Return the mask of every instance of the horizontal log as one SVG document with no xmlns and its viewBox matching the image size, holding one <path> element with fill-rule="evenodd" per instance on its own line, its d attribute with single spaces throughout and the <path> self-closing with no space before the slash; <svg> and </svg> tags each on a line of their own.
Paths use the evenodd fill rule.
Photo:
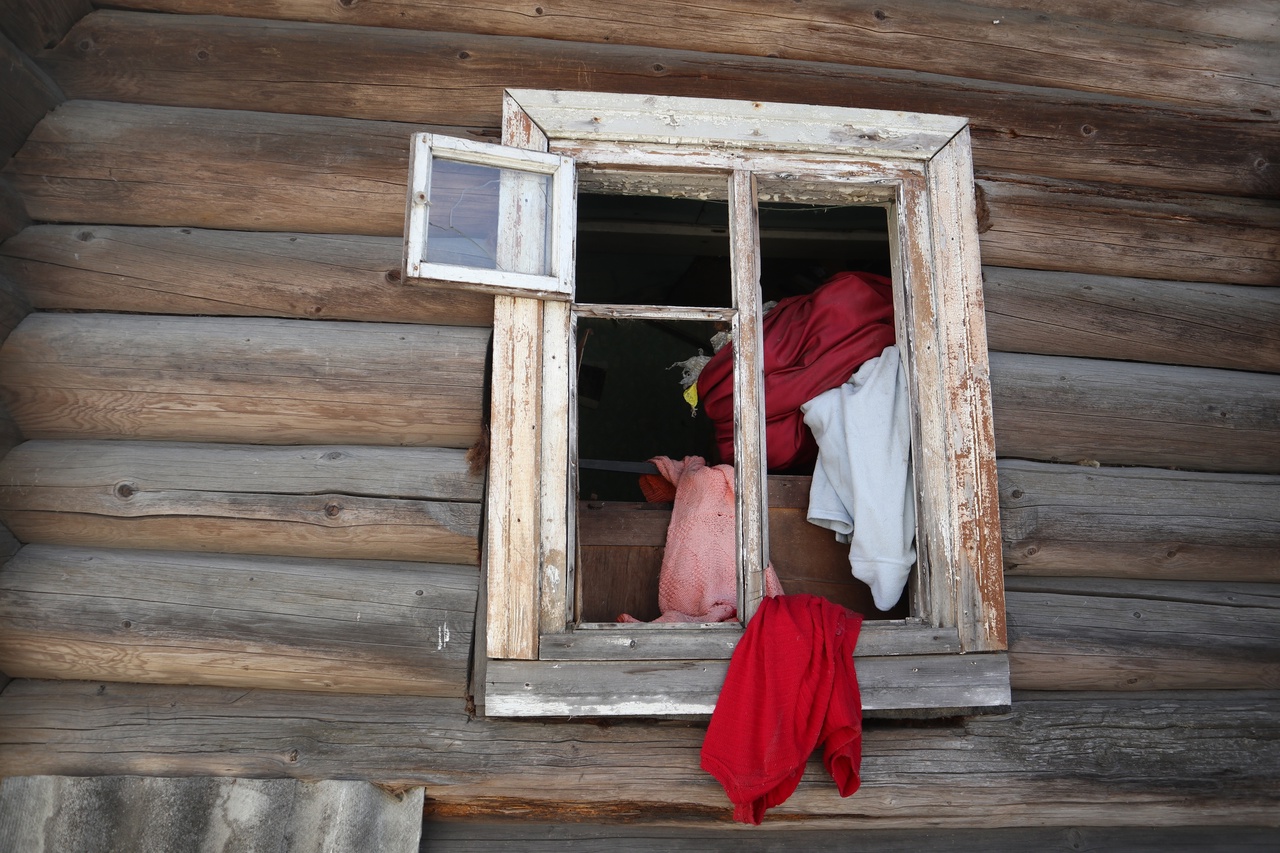
<svg viewBox="0 0 1280 853">
<path fill-rule="evenodd" d="M 1232 0 L 1228 3 L 1199 0 L 1171 3 L 1165 0 L 1044 0 L 1019 0 L 1017 8 L 1062 16 L 1068 15 L 1157 28 L 1227 36 L 1250 41 L 1267 42 L 1280 41 L 1280 16 L 1271 0 Z M 991 0 L 962 0 L 989 7 Z M 156 2 L 185 2 L 185 0 L 156 0 Z"/>
<path fill-rule="evenodd" d="M 44 221 L 143 225 L 198 226 L 223 229 L 401 236 L 403 228 L 409 125 L 341 119 L 75 101 L 64 104 L 44 119 L 6 169 L 34 217 Z M 992 229 L 984 235 L 983 258 L 987 264 L 1183 280 L 1191 269 L 1198 280 L 1253 284 L 1280 283 L 1280 211 L 1261 202 L 1196 195 L 1108 190 L 1101 185 L 1022 180 L 1009 184 L 1007 177 L 979 179 Z M 1154 240 L 1152 227 L 1171 236 Z M 1075 244 L 1067 256 L 1058 242 Z"/>
<path fill-rule="evenodd" d="M 1016 690 L 1239 689 L 1280 687 L 1280 586 L 1273 584 L 1244 584 L 1119 581 L 1101 583 L 1094 579 L 1010 578 L 1006 596 L 1009 627 L 1011 680 Z"/>
<path fill-rule="evenodd" d="M 33 441 L 12 450 L 0 464 L 0 517 L 22 541 L 48 544 L 323 557 L 477 564 L 481 479 L 468 474 L 462 450 L 390 447 L 280 447 L 120 441 Z"/>
<path fill-rule="evenodd" d="M 0 271 L 19 283 L 35 309 L 184 314 L 270 316 L 428 323 L 446 325 L 489 325 L 492 321 L 492 297 L 455 291 L 398 285 L 401 241 L 395 238 L 104 226 L 38 225 L 26 229 L 0 247 Z M 1199 283 L 1187 284 L 994 267 L 984 269 L 988 340 L 994 350 L 1117 359 L 1280 372 L 1280 290 Z M 1233 345 L 1221 346 L 1225 335 Z"/>
<path fill-rule="evenodd" d="M 434 853 L 502 853 L 516 848 L 525 853 L 586 853 L 604 848 L 644 853 L 758 853 L 794 846 L 811 853 L 842 853 L 852 846 L 849 830 L 797 829 L 789 823 L 777 833 L 785 833 L 785 839 L 770 834 L 768 822 L 750 837 L 710 820 L 669 825 L 648 823 L 644 815 L 620 824 L 566 822 L 570 818 L 539 814 L 539 820 L 469 819 L 465 808 L 439 809 L 428 803 L 427 820 L 423 827 L 424 846 Z M 993 829 L 934 829 L 858 830 L 856 840 L 858 849 L 887 853 L 915 853 L 926 848 L 932 853 L 971 853 L 977 849 L 992 853 L 1018 853 L 1022 851 L 1123 850 L 1127 853 L 1198 853 L 1216 848 L 1244 853 L 1272 853 L 1276 831 L 1268 827 L 1140 827 L 1030 826 Z"/>
<path fill-rule="evenodd" d="M 0 570 L 0 667 L 12 676 L 159 683 L 187 683 L 331 692 L 463 697 L 479 573 L 468 567 L 399 562 L 312 560 L 73 548 L 27 545 Z"/>
<path fill-rule="evenodd" d="M 358 444 L 468 447 L 479 436 L 486 330 L 455 327 L 245 318 L 196 318 L 37 313 L 28 316 L 0 348 L 0 396 L 28 438 L 152 438 L 273 444 Z"/>
<path fill-rule="evenodd" d="M 1280 582 L 1280 477 L 1242 474 L 1213 474 L 1155 469 L 1056 465 L 1005 459 L 999 462 L 1001 524 L 1006 577 L 1027 575 L 1060 576 L 1064 575 L 1179 580 L 1261 581 Z"/>
<path fill-rule="evenodd" d="M 1280 372 L 1280 289 L 1197 283 L 1157 282 L 1139 279 L 988 267 L 984 268 L 984 291 L 989 348 L 1000 351 L 1076 356 L 1271 372 Z"/>
<path fill-rule="evenodd" d="M 1246 110 L 1202 111 L 1132 100 L 1132 71 L 1138 55 L 1128 51 L 1124 98 L 1041 88 L 1054 82 L 1041 78 L 1017 86 L 1017 77 L 978 75 L 994 82 L 921 73 L 928 68 L 896 70 L 846 65 L 851 56 L 865 65 L 877 64 L 846 43 L 833 55 L 725 56 L 705 38 L 665 45 L 614 38 L 597 45 L 598 33 L 541 32 L 546 39 L 446 33 L 100 11 L 86 18 L 58 49 L 39 58 L 72 98 L 487 127 L 499 127 L 502 90 L 518 80 L 521 87 L 747 99 L 912 111 L 967 116 L 972 124 L 975 161 L 979 167 L 1070 179 L 1266 197 L 1280 190 L 1273 164 L 1280 128 L 1272 117 Z M 475 33 L 477 10 L 440 9 L 420 25 Z M 1166 75 L 1171 55 L 1166 49 L 1156 61 Z M 560 18 L 553 13 L 533 19 L 522 10 L 518 18 L 528 21 Z M 656 11 L 648 7 L 644 29 L 647 37 Z M 1212 69 L 1232 51 L 1215 51 Z M 611 15 L 608 30 L 616 33 L 619 21 Z M 412 10 L 394 3 L 397 16 Z M 274 14 L 256 7 L 252 17 Z M 935 13 L 917 10 L 918 21 Z M 573 18 L 591 20 L 589 10 Z M 924 58 L 911 54 L 911 66 Z"/>
<path fill-rule="evenodd" d="M 1280 473 L 1280 377 L 1270 374 L 1046 356 L 991 353 L 990 366 L 997 453 L 1002 457 L 1109 465 L 1132 465 L 1259 473 Z"/>
<path fill-rule="evenodd" d="M 985 264 L 1067 272 L 1090 272 L 1133 277 L 1261 285 L 1280 285 L 1280 208 L 1270 202 L 1168 192 L 1106 192 L 1096 184 L 1016 177 L 1012 175 L 979 172 L 976 179 L 989 213 L 989 228 L 982 233 L 982 257 Z M 1214 257 L 1205 253 L 1211 245 Z M 1091 257 L 1082 263 L 1081 254 Z"/>
<path fill-rule="evenodd" d="M 400 279 L 403 247 L 401 238 L 222 231 L 180 228 L 36 225 L 24 230 L 0 247 L 0 272 L 19 282 L 37 309 L 182 314 L 266 316 L 478 326 L 492 325 L 492 297 L 455 290 L 403 285 Z"/>
<path fill-rule="evenodd" d="M 7 116 L 0 128 L 0 164 L 6 162 L 21 146 L 30 132 L 46 114 L 64 99 L 60 90 L 32 60 L 8 39 L 0 34 L 0 114 Z"/>
<path fill-rule="evenodd" d="M 401 123 L 215 110 L 189 110 L 68 101 L 44 119 L 6 169 L 33 217 L 45 221 L 208 227 L 232 230 L 296 231 L 309 233 L 402 236 L 410 134 L 436 128 Z M 466 134 L 466 128 L 450 128 L 454 134 Z"/>
<path fill-rule="evenodd" d="M 321 0 L 284 0 L 270 13 L 250 2 L 219 3 L 209 0 L 133 0 L 128 5 L 162 9 L 177 1 L 182 11 L 291 17 L 366 25 L 493 33 L 602 44 L 628 44 L 713 51 L 747 56 L 844 62 L 851 56 L 868 65 L 919 70 L 984 80 L 1003 80 L 1188 104 L 1229 105 L 1242 111 L 1271 108 L 1277 104 L 1277 74 L 1266 44 L 1154 28 L 1149 18 L 1141 26 L 965 3 L 907 0 L 890 8 L 861 3 L 856 9 L 838 0 L 819 0 L 795 9 L 763 8 L 749 0 L 711 3 L 663 2 L 623 2 L 595 12 L 549 6 L 531 16 L 528 7 L 509 2 L 464 10 L 446 3 L 373 2 L 338 8 Z"/>
<path fill-rule="evenodd" d="M 434 812 L 554 819 L 729 818 L 730 805 L 718 783 L 698 767 L 704 727 L 617 721 L 606 728 L 590 722 L 533 723 L 470 719 L 461 700 L 387 696 L 373 698 L 255 690 L 19 680 L 10 685 L 0 706 L 0 773 L 204 775 L 369 779 L 427 785 Z M 768 815 L 765 825 L 918 829 L 925 813 L 931 827 L 990 827 L 1024 825 L 1275 825 L 1275 793 L 1280 777 L 1280 692 L 1227 691 L 1196 694 L 1030 697 L 1016 699 L 1011 714 L 928 727 L 869 726 L 864 734 L 861 789 L 851 798 L 840 799 L 816 755 L 793 797 Z M 956 797 L 957 779 L 963 779 L 964 797 Z"/>
<path fill-rule="evenodd" d="M 42 49 L 54 47 L 72 27 L 77 20 L 91 11 L 91 0 L 5 0 L 0 6 L 0 31 L 27 53 L 34 54 Z"/>
</svg>

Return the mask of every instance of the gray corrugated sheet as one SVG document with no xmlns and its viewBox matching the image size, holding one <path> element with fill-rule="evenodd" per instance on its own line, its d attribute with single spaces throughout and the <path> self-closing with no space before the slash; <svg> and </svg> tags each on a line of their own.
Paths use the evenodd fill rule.
<svg viewBox="0 0 1280 853">
<path fill-rule="evenodd" d="M 422 822 L 423 790 L 418 788 L 394 795 L 365 782 L 186 778 L 105 777 L 81 778 L 43 776 L 6 778 L 0 784 L 0 853 L 250 853 L 338 853 L 372 851 L 414 853 L 418 848 Z"/>
</svg>

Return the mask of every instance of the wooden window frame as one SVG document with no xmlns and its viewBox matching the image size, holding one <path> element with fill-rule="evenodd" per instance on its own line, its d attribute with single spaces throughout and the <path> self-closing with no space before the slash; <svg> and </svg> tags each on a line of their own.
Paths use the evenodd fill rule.
<svg viewBox="0 0 1280 853">
<path fill-rule="evenodd" d="M 651 176 L 660 195 L 663 175 L 722 175 L 729 186 L 734 305 L 717 316 L 734 322 L 737 485 L 742 614 L 749 620 L 763 593 L 763 566 L 767 559 L 767 487 L 762 464 L 763 430 L 758 285 L 759 244 L 756 217 L 757 181 L 803 194 L 805 187 L 843 186 L 842 196 L 888 208 L 898 343 L 909 370 L 920 570 L 913 572 L 913 618 L 865 622 L 856 653 L 864 711 L 867 715 L 922 716 L 1002 710 L 1010 701 L 994 443 L 969 134 L 965 118 L 738 101 L 513 90 L 505 94 L 503 144 L 570 158 L 582 180 L 609 183 L 611 175 Z M 485 596 L 477 626 L 477 702 L 489 716 L 703 716 L 713 709 L 741 625 L 571 625 L 575 507 L 571 364 L 574 305 L 561 299 L 495 296 L 489 480 L 484 548 Z M 648 317 L 641 311 L 585 305 L 579 314 Z"/>
</svg>

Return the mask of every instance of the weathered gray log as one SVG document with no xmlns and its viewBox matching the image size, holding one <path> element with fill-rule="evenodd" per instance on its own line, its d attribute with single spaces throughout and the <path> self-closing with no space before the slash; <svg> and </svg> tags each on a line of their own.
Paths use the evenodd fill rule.
<svg viewBox="0 0 1280 853">
<path fill-rule="evenodd" d="M 424 849 L 436 853 L 504 853 L 514 849 L 526 853 L 587 853 L 609 848 L 634 853 L 768 853 L 786 849 L 801 849 L 809 853 L 843 853 L 852 849 L 889 853 L 917 853 L 926 849 L 933 853 L 1024 853 L 1031 850 L 1053 853 L 1114 850 L 1130 853 L 1203 853 L 1206 849 L 1239 853 L 1274 853 L 1276 830 L 1268 827 L 1177 826 L 1149 827 L 1046 826 L 970 829 L 920 827 L 915 829 L 877 830 L 859 829 L 854 836 L 849 830 L 796 829 L 789 823 L 766 824 L 751 832 L 730 831 L 724 824 L 708 820 L 662 826 L 660 817 L 640 815 L 621 824 L 577 823 L 547 815 L 545 822 L 493 819 L 436 819 L 430 812 L 423 828 Z"/>
<path fill-rule="evenodd" d="M 868 65 L 919 70 L 983 80 L 1004 80 L 1188 104 L 1228 105 L 1240 111 L 1273 108 L 1277 102 L 1277 74 L 1268 45 L 1154 28 L 1148 18 L 1140 26 L 955 2 L 908 0 L 889 8 L 864 4 L 854 9 L 836 0 L 806 3 L 802 9 L 763 9 L 749 0 L 720 3 L 618 3 L 595 14 L 547 6 L 531 15 L 527 7 L 508 3 L 463 11 L 446 3 L 415 4 L 373 3 L 353 11 L 314 0 L 285 0 L 274 15 L 374 25 L 540 37 L 579 42 L 713 50 L 722 54 L 844 62 L 853 57 Z M 226 15 L 232 7 L 255 18 L 265 13 L 251 3 L 216 4 L 209 0 L 177 0 L 178 8 Z M 164 8 L 176 0 L 132 0 L 144 8 Z"/>
<path fill-rule="evenodd" d="M 22 192 L 31 215 L 44 221 L 150 225 L 193 225 L 228 229 L 400 236 L 403 228 L 409 125 L 343 119 L 73 101 L 62 105 L 41 122 L 6 171 Z M 1253 284 L 1280 283 L 1280 210 L 1253 200 L 1135 190 L 1108 190 L 1105 186 L 1019 179 L 1012 183 L 1005 177 L 980 179 L 992 228 L 984 235 L 983 258 L 988 264 L 1185 280 L 1190 269 L 1198 280 Z"/>
<path fill-rule="evenodd" d="M 349 693 L 450 696 L 460 703 L 464 690 L 478 578 L 475 568 L 402 562 L 315 560 L 73 548 L 27 545 L 0 570 L 0 667 L 12 676 L 162 683 L 195 683 Z"/>
<path fill-rule="evenodd" d="M 0 272 L 19 282 L 37 309 L 104 310 L 135 313 L 270 316 L 480 326 L 492 324 L 492 297 L 442 288 L 427 288 L 401 284 L 402 240 L 398 238 L 125 227 L 37 225 L 24 230 L 0 247 Z"/>
<path fill-rule="evenodd" d="M 1000 456 L 1052 461 L 1171 467 L 1217 471 L 1280 473 L 1280 375 L 1060 357 L 991 353 L 990 363 L 997 450 Z"/>
<path fill-rule="evenodd" d="M 651 23 L 644 24 L 644 47 L 629 47 L 626 35 L 598 46 L 599 29 L 541 32 L 552 40 L 286 23 L 103 11 L 89 16 L 59 49 L 39 58 L 73 98 L 493 127 L 498 127 L 502 90 L 518 80 L 523 87 L 767 100 L 962 115 L 972 120 L 975 161 L 978 167 L 1072 179 L 1228 194 L 1272 196 L 1280 187 L 1272 162 L 1280 128 L 1268 115 L 1242 110 L 1200 112 L 1135 100 L 1131 73 L 1141 60 L 1128 50 L 1123 98 L 1035 87 L 1053 84 L 1043 77 L 1017 86 L 1018 76 L 978 75 L 994 82 L 926 74 L 928 56 L 903 54 L 908 71 L 845 65 L 852 58 L 868 66 L 878 64 L 846 43 L 832 54 L 799 53 L 789 58 L 740 56 L 727 60 L 715 41 L 673 33 L 673 43 L 656 47 Z M 453 9 L 435 9 L 429 19 L 417 22 L 425 29 L 483 30 L 478 9 L 459 19 Z M 531 18 L 524 9 L 512 17 L 538 23 L 514 35 L 528 35 L 557 14 Z M 718 10 L 701 12 L 725 17 L 709 31 L 720 33 L 736 27 L 733 16 Z M 915 12 L 917 27 L 937 15 L 933 8 Z M 1171 55 L 1166 49 L 1154 61 L 1167 76 Z M 1232 51 L 1215 51 L 1210 68 L 1218 68 Z M 807 8 L 807 14 L 847 16 L 847 12 Z M 618 34 L 619 21 L 611 15 L 606 31 Z M 415 12 L 395 3 L 396 15 Z M 275 14 L 257 7 L 251 17 Z M 645 9 L 646 22 L 661 13 Z M 990 32 L 1009 30 L 983 22 Z M 951 33 L 941 47 L 955 47 Z M 589 9 L 574 21 L 591 20 Z"/>
<path fill-rule="evenodd" d="M 222 775 L 362 778 L 427 785 L 434 816 L 516 815 L 524 820 L 682 818 L 728 819 L 731 807 L 718 783 L 698 766 L 704 728 L 622 721 L 603 728 L 590 722 L 506 722 L 469 719 L 460 700 L 319 695 L 275 691 L 17 680 L 0 704 L 0 773 Z M 924 813 L 933 827 L 1041 825 L 1276 825 L 1275 794 L 1280 778 L 1280 692 L 1219 691 L 1202 693 L 1019 697 L 1010 715 L 971 719 L 944 727 L 868 727 L 864 737 L 861 790 L 842 800 L 815 754 L 795 795 L 766 818 L 766 825 L 918 829 Z"/>
<path fill-rule="evenodd" d="M 1011 680 L 1015 688 L 1028 690 L 1280 689 L 1280 585 L 1084 579 L 1009 578 L 1006 595 L 1009 628 Z"/>
<path fill-rule="evenodd" d="M 116 441 L 33 441 L 17 447 L 0 462 L 0 516 L 22 541 L 49 544 L 302 556 L 477 564 L 481 479 L 468 474 L 462 450 L 388 447 L 283 447 Z"/>
<path fill-rule="evenodd" d="M 1115 359 L 1272 372 L 1280 372 L 1280 289 L 1196 283 L 1160 282 L 1139 279 L 988 267 L 984 268 L 984 288 L 988 341 L 992 350 Z"/>
<path fill-rule="evenodd" d="M 454 327 L 245 318 L 196 318 L 37 313 L 29 315 L 0 348 L 0 396 L 28 438 L 152 438 L 273 444 L 360 444 L 468 447 L 479 434 L 486 330 Z"/>
<path fill-rule="evenodd" d="M 0 123 L 0 164 L 6 162 L 21 146 L 30 132 L 45 114 L 64 99 L 56 84 L 24 53 L 8 39 L 0 34 L 0 114 L 5 116 L 4 122 Z"/>
<path fill-rule="evenodd" d="M 362 853 L 373 850 L 395 853 L 418 853 L 422 822 L 423 790 L 419 787 L 392 793 L 365 782 L 225 779 L 213 778 L 154 778 L 130 776 L 83 778 L 24 776 L 0 780 L 0 837 L 7 840 L 6 850 L 34 853 L 62 853 L 113 850 L 135 853 L 197 853 L 208 850 L 293 851 L 297 853 Z"/>
<path fill-rule="evenodd" d="M 985 264 L 1071 272 L 1090 272 L 1133 277 L 1263 285 L 1280 285 L 1280 208 L 1268 201 L 1157 191 L 1107 192 L 1095 184 L 1020 177 L 1008 174 L 979 173 L 976 178 L 990 213 L 990 229 L 982 233 L 982 253 Z M 1202 240 L 1212 244 L 1218 258 L 1204 256 Z"/>
<path fill-rule="evenodd" d="M 3 0 L 0 4 L 0 31 L 27 53 L 34 54 L 43 49 L 54 47 L 72 27 L 77 20 L 91 11 L 92 7 L 90 0 Z"/>
<path fill-rule="evenodd" d="M 1280 582 L 1280 477 L 1243 474 L 1217 474 L 1137 468 L 1098 468 L 1003 459 L 999 462 L 1001 524 L 1006 575 L 1089 576 L 1160 579 Z"/>
</svg>

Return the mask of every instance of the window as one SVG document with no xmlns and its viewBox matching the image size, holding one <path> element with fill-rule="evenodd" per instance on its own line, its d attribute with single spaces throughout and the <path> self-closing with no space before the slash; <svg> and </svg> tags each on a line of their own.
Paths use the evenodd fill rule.
<svg viewBox="0 0 1280 853">
<path fill-rule="evenodd" d="M 900 614 L 864 622 L 857 650 L 860 687 L 867 716 L 940 714 L 1004 708 L 1009 702 L 997 496 L 982 297 L 967 124 L 963 118 L 764 103 L 520 90 L 506 93 L 503 145 L 459 155 L 438 137 L 416 140 L 406 243 L 406 282 L 425 279 L 495 292 L 490 471 L 486 519 L 483 677 L 485 713 L 496 716 L 683 715 L 710 713 L 742 624 L 623 624 L 591 621 L 610 610 L 580 571 L 601 530 L 661 528 L 660 515 L 633 510 L 625 525 L 592 517 L 591 489 L 578 491 L 600 468 L 579 452 L 590 428 L 591 378 L 616 366 L 592 364 L 592 336 L 614 327 L 700 341 L 714 325 L 732 329 L 739 614 L 748 620 L 762 597 L 771 530 L 795 508 L 796 482 L 765 475 L 761 270 L 790 243 L 832 241 L 878 243 L 892 281 L 897 342 L 907 368 L 916 508 L 916 564 Z M 583 278 L 575 292 L 574 246 L 638 245 L 627 216 L 671 246 L 720 242 L 727 287 L 657 304 Z M 484 250 L 443 256 L 467 271 L 454 277 L 416 234 L 436 206 L 449 208 L 446 237 Z M 451 202 L 427 187 L 424 156 L 503 170 L 447 180 Z M 485 226 L 470 225 L 463 208 L 485 207 Z M 598 509 L 626 513 L 628 508 L 606 499 Z"/>
</svg>

